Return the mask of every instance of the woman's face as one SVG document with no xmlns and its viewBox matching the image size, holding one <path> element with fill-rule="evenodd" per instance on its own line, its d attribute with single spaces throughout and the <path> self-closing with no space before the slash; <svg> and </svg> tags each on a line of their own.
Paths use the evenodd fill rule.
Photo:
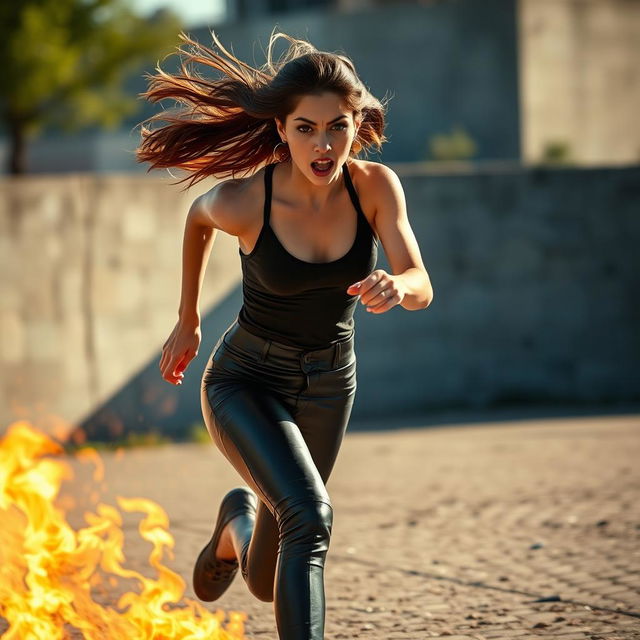
<svg viewBox="0 0 640 640">
<path fill-rule="evenodd" d="M 282 140 L 287 142 L 292 160 L 303 174 L 313 183 L 320 185 L 329 183 L 341 170 L 342 166 L 349 156 L 350 149 L 359 125 L 338 94 L 331 92 L 325 92 L 315 95 L 306 95 L 301 98 L 293 112 L 287 116 L 285 127 L 276 119 L 277 128 Z M 331 160 L 331 163 L 318 166 L 311 164 L 323 158 Z"/>
</svg>

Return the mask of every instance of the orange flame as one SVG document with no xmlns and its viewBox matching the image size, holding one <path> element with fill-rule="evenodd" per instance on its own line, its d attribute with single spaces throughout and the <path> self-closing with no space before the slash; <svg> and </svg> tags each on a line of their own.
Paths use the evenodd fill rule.
<svg viewBox="0 0 640 640">
<path fill-rule="evenodd" d="M 125 512 L 139 511 L 145 514 L 139 526 L 140 536 L 153 545 L 148 562 L 158 574 L 157 579 L 150 579 L 124 566 L 122 519 L 117 507 L 99 503 L 95 512 L 84 513 L 87 527 L 74 531 L 67 522 L 64 513 L 55 503 L 63 480 L 72 478 L 71 468 L 63 461 L 45 457 L 64 453 L 62 447 L 25 421 L 18 421 L 10 426 L 0 445 L 0 614 L 10 624 L 2 640 L 63 640 L 69 638 L 74 628 L 86 639 L 181 639 L 236 640 L 244 638 L 244 624 L 248 614 L 231 610 L 226 628 L 221 627 L 226 614 L 221 610 L 211 613 L 197 602 L 183 597 L 186 584 L 181 577 L 162 564 L 165 549 L 172 549 L 174 545 L 166 512 L 157 503 L 141 498 L 117 498 L 119 506 Z M 96 603 L 92 589 L 98 589 L 105 583 L 113 587 L 118 584 L 118 578 L 132 579 L 140 583 L 140 593 L 126 592 L 119 598 L 116 609 Z M 97 453 L 84 453 L 96 464 L 95 480 L 103 479 L 103 465 Z"/>
</svg>

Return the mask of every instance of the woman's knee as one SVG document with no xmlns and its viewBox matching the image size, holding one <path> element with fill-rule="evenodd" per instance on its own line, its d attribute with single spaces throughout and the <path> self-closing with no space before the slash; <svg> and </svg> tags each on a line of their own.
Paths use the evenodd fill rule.
<svg viewBox="0 0 640 640">
<path fill-rule="evenodd" d="M 288 503 L 283 509 L 279 509 L 276 520 L 278 524 L 280 543 L 279 558 L 278 562 L 287 562 L 287 558 L 292 556 L 301 557 L 313 557 L 317 560 L 323 561 L 329 546 L 333 520 L 333 507 L 327 499 L 320 500 L 311 498 Z M 257 571 L 248 573 L 245 580 L 250 591 L 255 597 L 264 602 L 274 602 L 274 577 L 273 573 L 266 574 L 256 567 Z"/>
<path fill-rule="evenodd" d="M 309 499 L 297 500 L 287 504 L 282 508 L 277 509 L 278 515 L 277 520 L 280 538 L 282 545 L 297 545 L 308 547 L 310 551 L 327 551 L 332 531 L 333 517 L 333 509 L 331 503 L 326 499 Z"/>
</svg>

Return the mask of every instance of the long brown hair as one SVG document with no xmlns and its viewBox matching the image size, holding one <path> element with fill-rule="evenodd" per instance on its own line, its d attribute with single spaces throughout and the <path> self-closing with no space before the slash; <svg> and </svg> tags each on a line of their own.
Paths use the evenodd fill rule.
<svg viewBox="0 0 640 640">
<path fill-rule="evenodd" d="M 141 141 L 136 151 L 136 161 L 152 163 L 149 169 L 174 167 L 192 172 L 191 181 L 185 189 L 210 176 L 221 178 L 249 173 L 264 163 L 276 160 L 274 148 L 280 141 L 274 118 L 284 123 L 303 95 L 329 91 L 337 93 L 361 123 L 351 148 L 350 157 L 375 146 L 379 150 L 387 139 L 384 135 L 386 105 L 373 96 L 358 77 L 354 64 L 345 54 L 319 51 L 307 41 L 273 30 L 269 41 L 266 64 L 257 69 L 241 61 L 226 50 L 212 30 L 211 35 L 222 55 L 192 39 L 181 31 L 178 37 L 190 46 L 189 52 L 177 46 L 178 54 L 185 54 L 189 61 L 217 69 L 224 75 L 219 79 L 208 79 L 188 69 L 182 58 L 179 73 L 170 75 L 156 65 L 157 75 L 144 74 L 149 81 L 147 91 L 138 94 L 154 103 L 169 97 L 183 104 L 186 108 L 164 111 L 142 121 Z M 278 38 L 285 38 L 290 44 L 288 49 L 275 63 L 272 58 L 273 47 Z M 148 129 L 143 123 L 162 119 L 170 123 L 155 130 Z M 174 184 L 188 180 L 188 176 Z"/>
</svg>

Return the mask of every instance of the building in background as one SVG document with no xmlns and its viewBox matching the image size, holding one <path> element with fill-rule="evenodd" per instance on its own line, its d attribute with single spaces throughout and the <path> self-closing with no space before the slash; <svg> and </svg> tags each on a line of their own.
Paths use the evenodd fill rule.
<svg viewBox="0 0 640 640">
<path fill-rule="evenodd" d="M 274 26 L 292 35 L 310 39 L 320 49 L 345 51 L 354 61 L 363 81 L 379 97 L 390 96 L 386 144 L 381 155 L 370 159 L 392 163 L 440 160 L 462 146 L 462 160 L 511 162 L 570 161 L 586 164 L 636 163 L 640 161 L 640 19 L 640 3 L 623 0 L 446 0 L 413 1 L 353 0 L 227 0 L 224 22 L 187 30 L 199 41 L 210 44 L 209 26 L 213 27 L 223 43 L 251 64 L 262 65 L 269 35 Z M 147 171 L 147 166 L 136 164 L 133 151 L 138 141 L 137 122 L 159 111 L 160 106 L 141 101 L 141 110 L 114 132 L 93 129 L 71 136 L 52 131 L 30 145 L 28 155 L 31 172 L 88 171 Z M 128 79 L 127 87 L 135 95 L 146 88 L 142 72 Z M 167 72 L 176 69 L 176 55 L 161 62 Z"/>
<path fill-rule="evenodd" d="M 531 161 L 565 148 L 569 157 L 580 163 L 595 164 L 640 163 L 640 2 L 624 0 L 519 0 L 519 10 L 521 141 L 523 159 Z"/>
<path fill-rule="evenodd" d="M 336 0 L 226 0 L 225 22 L 229 23 L 251 21 L 261 17 L 291 14 L 309 9 L 327 10 L 337 8 L 340 3 Z"/>
</svg>

